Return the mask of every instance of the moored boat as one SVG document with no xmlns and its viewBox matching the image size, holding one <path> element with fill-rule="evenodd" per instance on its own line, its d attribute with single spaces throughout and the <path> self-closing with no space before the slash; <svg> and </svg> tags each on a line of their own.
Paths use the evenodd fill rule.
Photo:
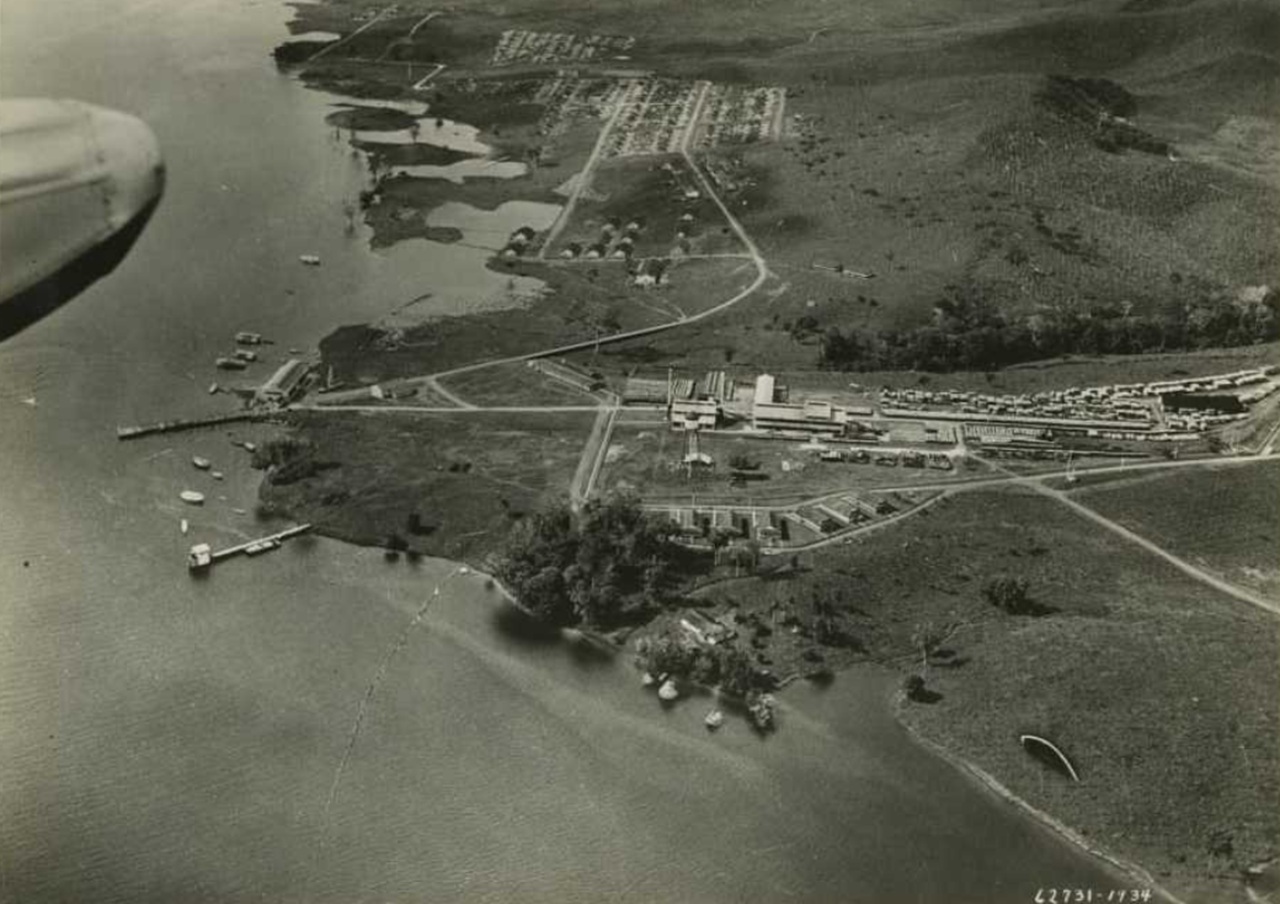
<svg viewBox="0 0 1280 904">
<path fill-rule="evenodd" d="M 219 368 L 229 370 L 243 370 L 247 368 L 247 363 L 235 357 L 220 356 L 215 359 L 215 365 Z"/>
<path fill-rule="evenodd" d="M 312 266 L 318 266 L 321 262 L 320 256 L 313 254 L 304 254 L 299 256 L 299 260 L 303 263 Z"/>
<path fill-rule="evenodd" d="M 724 723 L 724 713 L 717 709 L 713 709 L 707 713 L 704 719 L 704 723 L 709 730 L 716 730 Z"/>
<path fill-rule="evenodd" d="M 197 491 L 189 490 L 184 490 L 180 492 L 179 496 L 182 501 L 192 505 L 202 505 L 205 499 L 204 494 Z"/>
<path fill-rule="evenodd" d="M 193 466 L 201 470 L 208 470 L 211 466 L 210 460 L 197 455 L 198 456 L 193 456 L 192 461 Z"/>
</svg>

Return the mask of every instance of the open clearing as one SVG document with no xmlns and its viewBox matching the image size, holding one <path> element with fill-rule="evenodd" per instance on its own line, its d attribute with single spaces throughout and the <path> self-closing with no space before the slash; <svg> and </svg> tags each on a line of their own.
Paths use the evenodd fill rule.
<svg viewBox="0 0 1280 904">
<path fill-rule="evenodd" d="M 590 412 L 528 414 L 369 414 L 328 412 L 290 415 L 297 436 L 315 444 L 317 460 L 325 465 L 315 475 L 284 486 L 263 483 L 262 498 L 265 505 L 286 509 L 298 520 L 310 522 L 327 535 L 362 543 L 384 543 L 394 534 L 402 537 L 414 552 L 478 562 L 502 540 L 511 521 L 566 493 L 594 417 Z M 410 517 L 418 515 L 418 530 L 410 530 Z"/>
<path fill-rule="evenodd" d="M 1145 475 L 1140 478 L 1108 481 L 1099 485 L 1082 487 L 1071 495 L 1080 502 L 1198 566 L 1210 570 L 1226 580 L 1256 590 L 1273 599 L 1280 599 L 1280 467 L 1272 461 L 1250 466 Z"/>
</svg>

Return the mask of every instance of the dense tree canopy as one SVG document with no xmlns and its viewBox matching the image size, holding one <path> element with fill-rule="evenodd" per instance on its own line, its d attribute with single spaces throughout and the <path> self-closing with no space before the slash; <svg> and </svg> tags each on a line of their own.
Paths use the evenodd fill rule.
<svg viewBox="0 0 1280 904">
<path fill-rule="evenodd" d="M 1202 280 L 1188 279 L 1179 291 L 1180 298 L 1138 315 L 1122 304 L 1098 304 L 1086 309 L 1043 311 L 1020 317 L 1009 317 L 983 299 L 952 286 L 935 308 L 933 322 L 914 328 L 880 331 L 830 329 L 824 336 L 820 362 L 827 368 L 849 370 L 882 370 L 909 369 L 944 372 L 955 370 L 991 370 L 1022 362 L 1070 354 L 1127 354 L 1246 345 L 1280 338 L 1279 300 L 1274 292 L 1262 301 L 1244 302 Z"/>
<path fill-rule="evenodd" d="M 605 625 L 618 619 L 627 608 L 658 603 L 669 588 L 676 548 L 672 540 L 675 525 L 643 511 L 635 497 L 620 495 L 587 504 L 577 519 L 563 504 L 524 519 L 506 545 L 497 572 L 525 607 L 547 621 L 557 624 Z"/>
</svg>

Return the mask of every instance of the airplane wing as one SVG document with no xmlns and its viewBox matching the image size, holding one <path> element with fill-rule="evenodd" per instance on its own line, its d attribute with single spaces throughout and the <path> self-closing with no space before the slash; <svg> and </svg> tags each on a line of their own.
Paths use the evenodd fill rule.
<svg viewBox="0 0 1280 904">
<path fill-rule="evenodd" d="M 164 188 L 164 167 L 155 136 L 143 121 L 123 113 L 70 100 L 36 99 L 0 99 L 0 339 L 7 338 L 56 309 L 113 269 L 123 259 L 155 209 Z"/>
</svg>

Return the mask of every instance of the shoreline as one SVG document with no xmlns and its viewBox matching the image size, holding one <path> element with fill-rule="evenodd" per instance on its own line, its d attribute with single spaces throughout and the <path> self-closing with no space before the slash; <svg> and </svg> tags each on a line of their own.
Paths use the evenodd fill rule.
<svg viewBox="0 0 1280 904">
<path fill-rule="evenodd" d="M 988 792 L 1018 809 L 1052 832 L 1065 842 L 1105 863 L 1128 877 L 1141 883 L 1169 904 L 1189 904 L 1160 883 L 1145 869 L 1138 864 L 1115 855 L 1093 844 L 1073 828 L 1014 793 L 994 776 L 961 755 L 925 735 L 904 717 L 903 694 L 899 689 L 887 704 L 894 719 L 914 741 L 978 783 Z"/>
</svg>

